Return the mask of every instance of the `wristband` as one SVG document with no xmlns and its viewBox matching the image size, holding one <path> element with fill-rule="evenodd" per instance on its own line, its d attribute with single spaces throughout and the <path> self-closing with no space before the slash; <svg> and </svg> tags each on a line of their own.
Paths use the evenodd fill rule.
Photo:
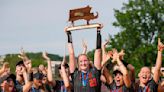
<svg viewBox="0 0 164 92">
<path fill-rule="evenodd" d="M 101 49 L 101 35 L 99 29 L 97 32 L 97 38 L 96 49 Z"/>
<path fill-rule="evenodd" d="M 68 43 L 72 43 L 72 39 L 71 32 L 69 31 L 67 31 Z"/>
</svg>

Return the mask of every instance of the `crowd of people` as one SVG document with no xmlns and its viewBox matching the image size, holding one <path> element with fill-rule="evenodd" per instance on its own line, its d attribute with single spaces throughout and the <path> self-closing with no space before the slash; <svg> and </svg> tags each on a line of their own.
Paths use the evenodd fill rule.
<svg viewBox="0 0 164 92">
<path fill-rule="evenodd" d="M 42 56 L 45 60 L 47 62 L 47 66 L 42 65 L 42 64 L 37 67 L 32 67 L 32 61 L 28 57 L 24 51 L 22 50 L 18 57 L 22 59 L 21 61 L 17 62 L 16 66 L 15 74 L 10 73 L 9 63 L 5 62 L 0 70 L 0 92 L 101 92 L 101 87 L 103 83 L 107 88 L 107 92 L 164 92 L 164 81 L 159 78 L 163 76 L 161 73 L 162 57 L 162 53 L 164 48 L 164 44 L 158 39 L 156 63 L 152 74 L 150 67 L 146 66 L 143 66 L 138 74 L 138 80 L 136 80 L 135 75 L 135 69 L 133 65 L 128 63 L 124 61 L 124 49 L 119 52 L 115 49 L 110 51 L 106 51 L 106 45 L 109 44 L 109 41 L 105 41 L 102 45 L 101 36 L 101 26 L 97 30 L 97 35 L 96 46 L 94 54 L 94 61 L 90 61 L 86 53 L 87 49 L 87 46 L 85 42 L 83 44 L 84 49 L 82 53 L 76 58 L 75 56 L 73 44 L 71 31 L 65 31 L 68 38 L 68 42 L 67 47 L 68 45 L 69 58 L 69 62 L 68 64 L 64 55 L 63 60 L 58 68 L 61 80 L 57 80 L 53 78 L 52 71 L 51 60 L 46 52 L 43 52 Z M 113 62 L 109 62 L 110 59 Z"/>
</svg>

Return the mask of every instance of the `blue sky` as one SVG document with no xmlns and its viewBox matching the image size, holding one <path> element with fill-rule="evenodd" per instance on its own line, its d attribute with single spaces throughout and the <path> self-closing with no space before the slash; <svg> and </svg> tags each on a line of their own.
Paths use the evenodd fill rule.
<svg viewBox="0 0 164 92">
<path fill-rule="evenodd" d="M 103 41 L 107 38 L 109 34 L 113 35 L 120 31 L 120 29 L 112 26 L 112 22 L 115 21 L 114 14 L 114 10 L 112 9 L 121 9 L 122 5 L 123 2 L 127 2 L 127 0 L 0 0 L 0 55 L 3 55 L 9 53 L 19 53 L 21 47 L 23 47 L 25 51 L 30 52 L 37 52 L 46 51 L 49 53 L 58 54 L 62 56 L 64 52 L 64 48 L 67 41 L 67 37 L 64 31 L 64 27 L 71 25 L 68 21 L 69 10 L 71 9 L 83 7 L 89 5 L 94 8 L 92 8 L 92 12 L 96 13 L 97 11 L 99 14 L 99 18 L 93 21 L 90 22 L 95 23 L 101 23 L 105 26 L 104 27 L 101 32 L 102 34 Z M 74 46 L 76 55 L 82 52 L 82 39 L 86 40 L 88 45 L 88 50 L 91 50 L 95 48 L 96 40 L 96 30 L 94 29 L 88 29 L 90 30 L 85 30 L 73 31 L 72 33 Z M 83 20 L 75 21 L 75 25 L 78 24 L 82 24 L 87 23 Z M 68 51 L 65 52 L 68 54 Z"/>
</svg>

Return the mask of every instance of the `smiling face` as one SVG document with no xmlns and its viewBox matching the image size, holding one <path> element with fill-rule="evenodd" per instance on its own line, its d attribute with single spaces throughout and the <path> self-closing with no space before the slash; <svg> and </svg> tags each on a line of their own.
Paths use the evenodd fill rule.
<svg viewBox="0 0 164 92">
<path fill-rule="evenodd" d="M 116 84 L 116 86 L 122 86 L 124 84 L 123 79 L 123 75 L 120 73 L 116 73 L 114 79 L 114 80 Z"/>
<path fill-rule="evenodd" d="M 145 67 L 141 68 L 141 69 L 138 75 L 139 77 L 140 83 L 143 84 L 148 84 L 146 83 L 150 80 L 151 76 L 151 73 L 149 68 L 148 67 Z"/>
<path fill-rule="evenodd" d="M 84 54 L 83 54 L 79 56 L 78 59 L 78 64 L 80 71 L 87 71 L 89 67 L 89 63 L 90 63 L 87 56 Z"/>
</svg>

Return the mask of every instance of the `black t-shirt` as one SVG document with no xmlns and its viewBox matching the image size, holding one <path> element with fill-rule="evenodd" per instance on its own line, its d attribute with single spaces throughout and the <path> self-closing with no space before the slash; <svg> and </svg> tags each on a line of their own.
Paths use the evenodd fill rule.
<svg viewBox="0 0 164 92">
<path fill-rule="evenodd" d="M 105 84 L 109 90 L 109 92 L 134 92 L 134 90 L 132 86 L 131 86 L 128 88 L 124 85 L 120 87 L 117 87 L 114 81 L 110 84 Z"/>
<path fill-rule="evenodd" d="M 77 70 L 77 68 L 74 72 L 74 73 L 71 74 L 72 79 L 73 83 L 74 92 L 101 92 L 101 82 L 100 80 L 101 70 L 97 70 L 95 67 L 91 68 L 90 68 L 88 72 L 85 74 L 83 74 L 84 75 L 85 75 L 84 79 L 85 77 L 86 83 L 85 83 L 86 85 L 83 84 L 82 81 L 83 83 L 82 78 L 83 78 L 82 75 L 82 72 Z"/>
<path fill-rule="evenodd" d="M 64 85 L 64 82 L 61 80 L 56 80 L 56 86 L 54 88 L 55 92 L 68 92 Z"/>
<path fill-rule="evenodd" d="M 158 84 L 152 79 L 147 83 L 148 84 L 144 87 L 139 86 L 136 90 L 138 91 L 136 92 L 159 92 L 157 91 L 158 89 Z"/>
</svg>

